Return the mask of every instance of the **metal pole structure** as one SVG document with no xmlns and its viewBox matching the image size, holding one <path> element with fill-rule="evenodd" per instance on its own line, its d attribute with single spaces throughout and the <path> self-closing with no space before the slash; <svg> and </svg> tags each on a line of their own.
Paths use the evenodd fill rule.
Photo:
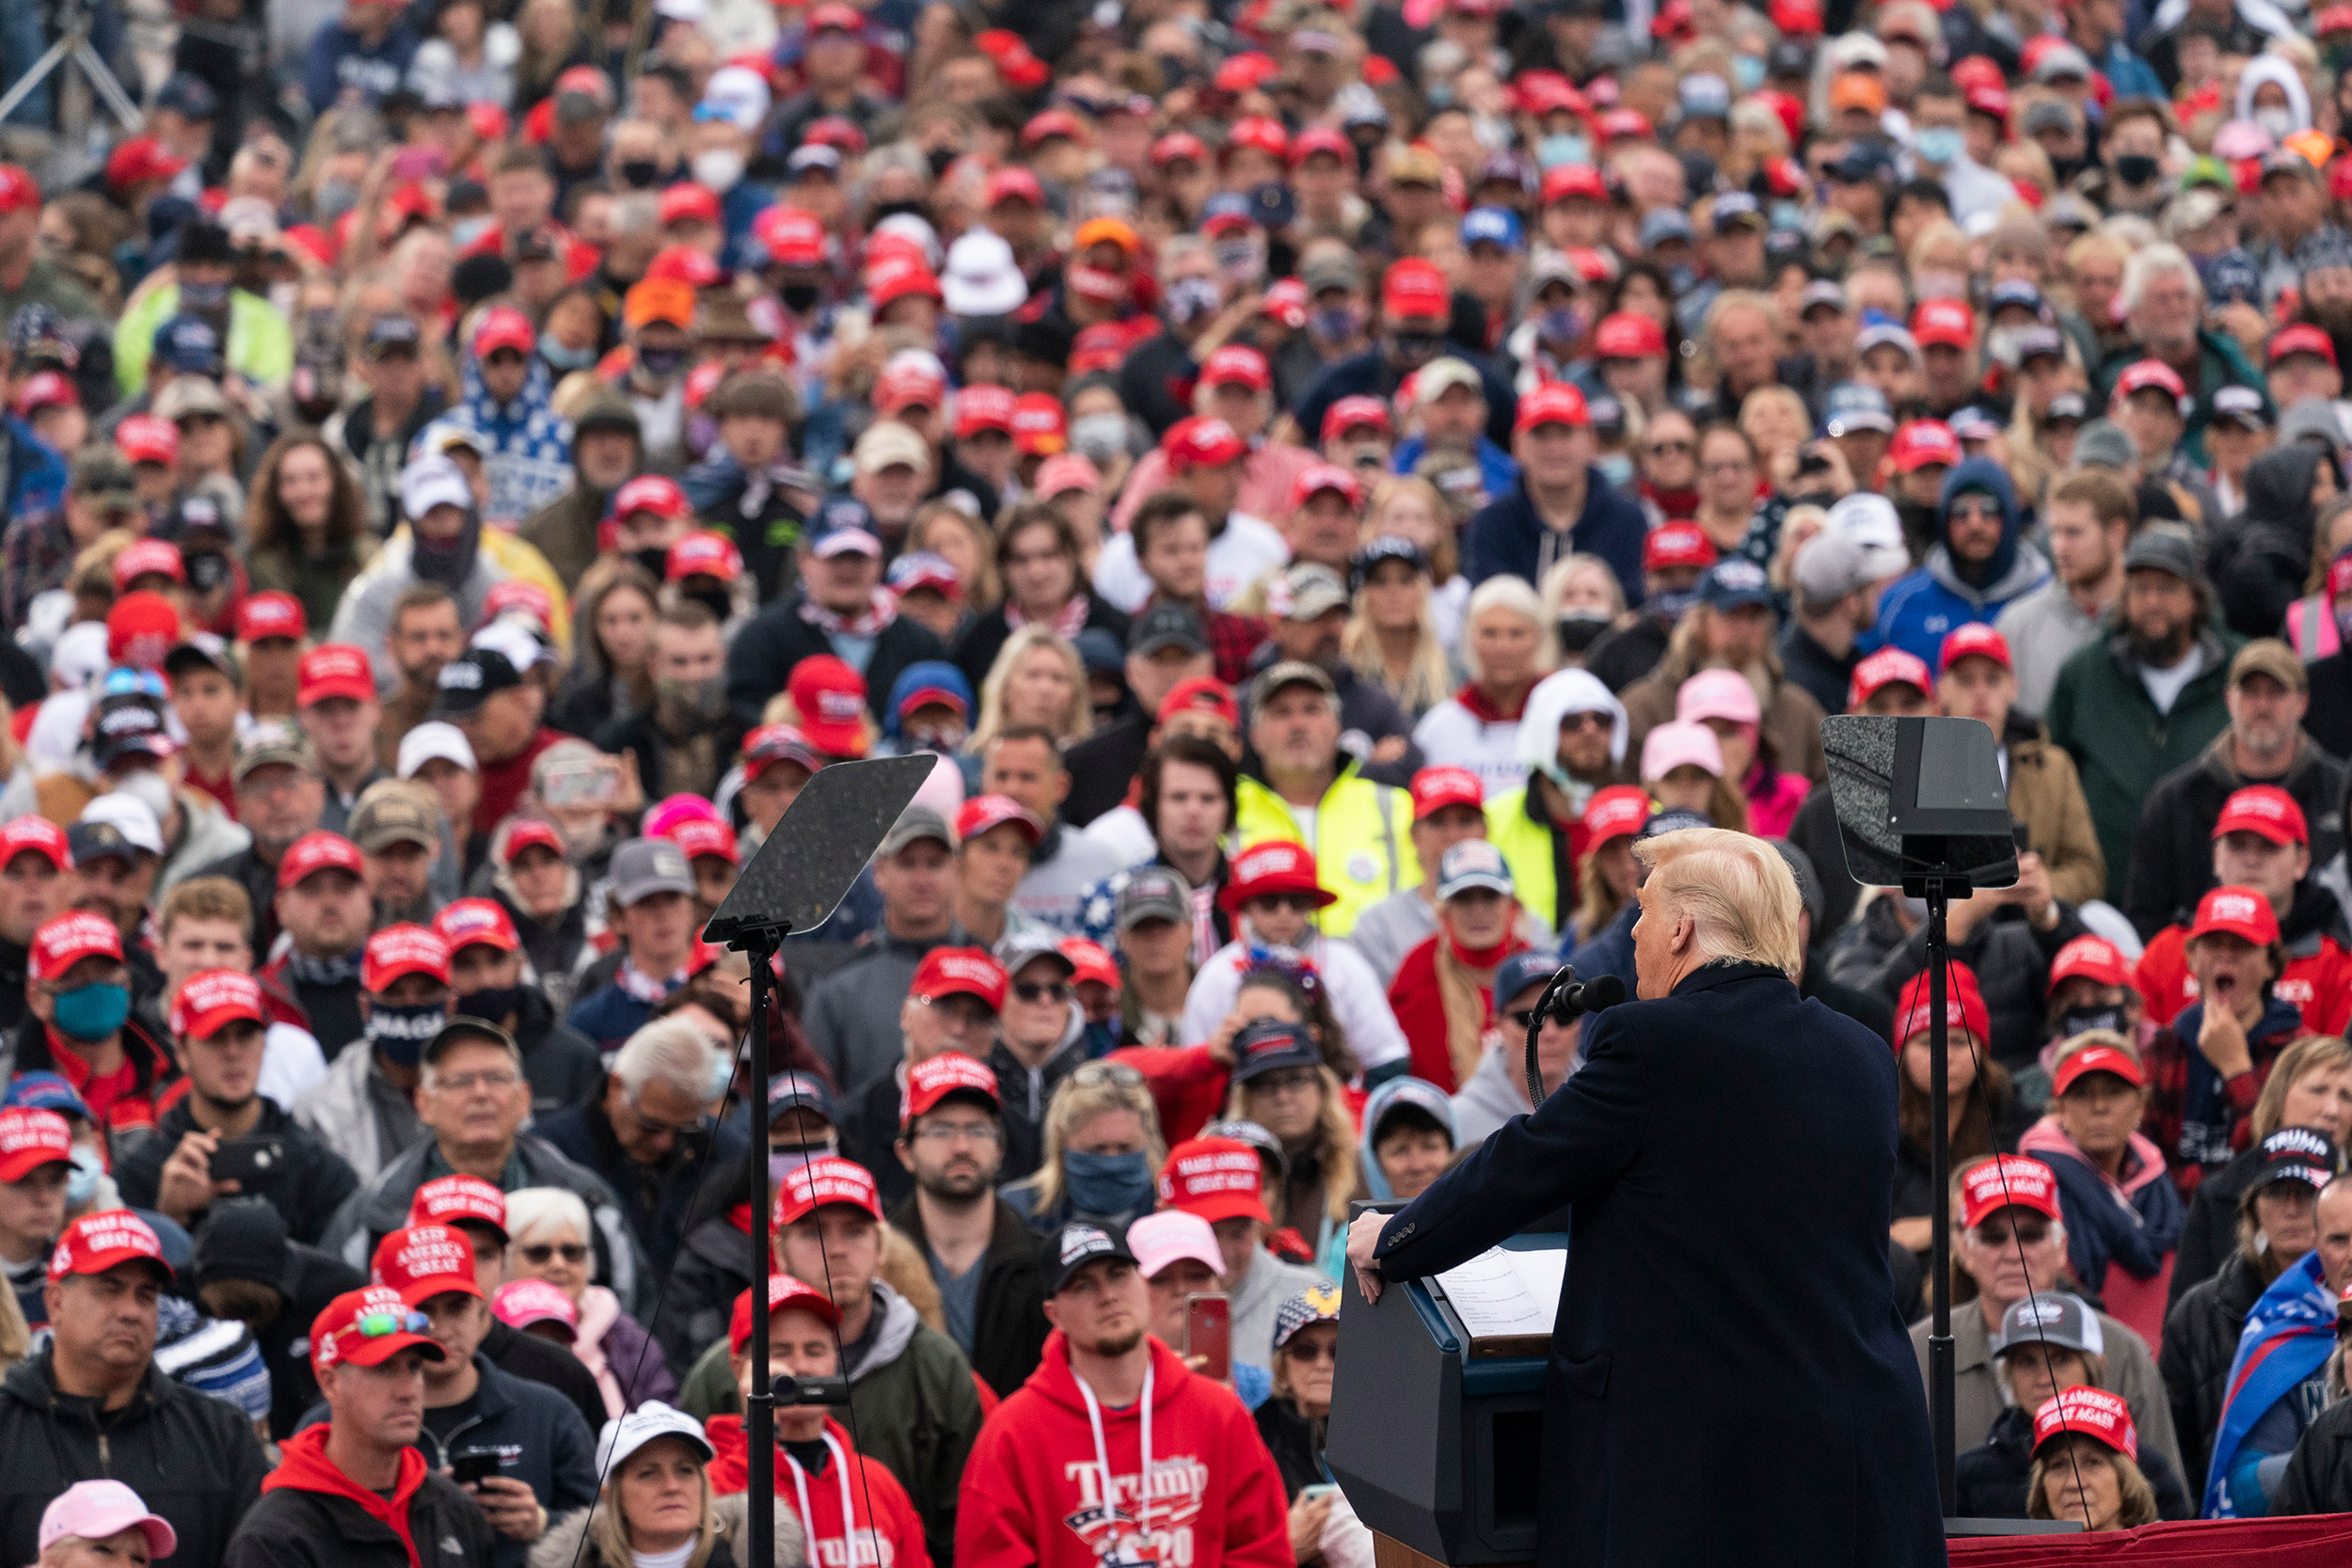
<svg viewBox="0 0 2352 1568">
<path fill-rule="evenodd" d="M 1929 1353 L 1929 1401 L 1943 1514 L 1947 1518 L 1958 1515 L 1955 1462 L 1955 1349 L 1950 1319 L 1949 1151 L 1947 1128 L 1948 1085 L 1947 1003 L 1947 895 L 1941 879 L 1930 879 L 1925 895 L 1928 911 L 1927 961 L 1930 979 L 1931 1024 L 1931 1231 L 1930 1292 L 1932 1304 Z"/>
<path fill-rule="evenodd" d="M 747 1162 L 755 1262 L 751 1271 L 752 1376 L 746 1412 L 747 1451 L 749 1455 L 747 1568 L 774 1568 L 774 1398 L 770 1376 L 771 1332 L 767 1281 L 772 1270 L 770 1217 L 772 1206 L 763 1140 L 755 1140 L 753 1155 Z M 772 964 L 782 934 L 771 927 L 748 932 L 752 960 L 752 1005 L 746 1102 L 754 1107 L 755 1125 L 762 1118 L 770 1069 L 769 1009 L 773 977 Z"/>
</svg>

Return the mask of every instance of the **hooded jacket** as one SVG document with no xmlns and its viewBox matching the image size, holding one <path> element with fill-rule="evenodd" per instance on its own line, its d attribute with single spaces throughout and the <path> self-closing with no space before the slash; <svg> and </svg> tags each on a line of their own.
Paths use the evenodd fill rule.
<svg viewBox="0 0 2352 1568">
<path fill-rule="evenodd" d="M 779 1524 L 788 1515 L 799 1525 L 816 1568 L 931 1568 L 921 1522 L 903 1487 L 887 1468 L 856 1450 L 850 1433 L 829 1416 L 823 1428 L 828 1454 L 823 1470 L 810 1474 L 778 1444 L 775 1475 L 775 1514 Z M 750 1456 L 743 1417 L 725 1415 L 709 1418 L 705 1433 L 716 1450 L 708 1471 L 713 1495 L 723 1497 L 743 1495 L 749 1486 Z"/>
<path fill-rule="evenodd" d="M 343 591 L 327 639 L 368 649 L 379 693 L 390 693 L 399 688 L 402 677 L 389 649 L 395 604 L 402 594 L 423 580 L 414 565 L 414 531 L 405 525 L 393 533 L 369 564 Z M 463 626 L 480 625 L 488 590 L 512 575 L 496 561 L 486 545 L 477 548 L 466 576 L 455 590 Z"/>
<path fill-rule="evenodd" d="M 2042 585 L 2050 576 L 2048 564 L 2040 552 L 2021 539 L 2021 513 L 2015 488 L 2008 473 L 1991 458 L 1979 456 L 1963 461 L 1946 477 L 1939 500 L 1935 539 L 1923 564 L 1893 584 L 1882 597 L 1876 625 L 1861 641 L 1870 652 L 1886 645 L 1899 646 L 1937 670 L 1943 639 L 1956 626 L 1974 622 L 1991 623 L 2007 605 Z M 1987 492 L 1998 499 L 2003 516 L 2001 540 L 1993 556 L 1979 567 L 1963 570 L 1949 550 L 1948 520 L 1952 502 L 1963 491 Z"/>
<path fill-rule="evenodd" d="M 342 1157 L 362 1184 L 372 1183 L 404 1149 L 388 1146 L 374 1101 L 380 1085 L 371 1046 L 359 1039 L 339 1053 L 329 1066 L 326 1078 L 301 1097 L 294 1109 L 295 1119 L 318 1135 Z M 380 1091 L 389 1095 L 399 1093 L 385 1083 Z"/>
<path fill-rule="evenodd" d="M 1498 575 L 1515 575 L 1535 583 L 1561 559 L 1573 552 L 1597 554 L 1613 567 L 1629 605 L 1639 606 L 1645 593 L 1641 555 L 1649 526 L 1639 502 L 1612 485 L 1597 467 L 1587 467 L 1584 504 L 1576 521 L 1565 532 L 1552 528 L 1537 509 L 1522 474 L 1518 484 L 1472 515 L 1463 531 L 1463 572 L 1473 586 Z M 1490 408 L 1498 407 L 1489 391 Z"/>
<path fill-rule="evenodd" d="M 2184 1220 L 2184 1204 L 2168 1178 L 2163 1156 L 2153 1142 L 2137 1132 L 2129 1135 L 2128 1152 L 2119 1177 L 2108 1178 L 2062 1129 L 2054 1112 L 2026 1130 L 2017 1147 L 2055 1170 L 2068 1241 L 2069 1266 L 2074 1276 L 2104 1300 L 2108 1312 L 2153 1342 L 2161 1338 L 2172 1264 Z"/>
<path fill-rule="evenodd" d="M 2312 129 L 2312 118 L 2309 93 L 2290 61 L 2271 55 L 2260 55 L 2249 60 L 2239 77 L 2233 118 L 2239 120 L 2254 120 L 2257 87 L 2267 83 L 2281 87 L 2288 100 L 2288 111 L 2292 121 L 2285 135 Z"/>
<path fill-rule="evenodd" d="M 1510 866 L 1517 896 L 1526 910 L 1555 930 L 1565 928 L 1578 899 L 1576 868 L 1584 847 L 1582 832 L 1573 826 L 1564 838 L 1543 805 L 1534 781 L 1557 769 L 1559 730 L 1566 717 L 1581 712 L 1606 712 L 1613 720 L 1610 754 L 1613 780 L 1622 772 L 1631 737 L 1631 723 L 1625 705 L 1587 670 L 1560 670 L 1537 684 L 1528 700 L 1518 726 L 1516 752 L 1530 781 L 1517 789 L 1490 796 L 1486 802 L 1487 834 Z M 1399 964 L 1410 943 L 1397 951 Z"/>
<path fill-rule="evenodd" d="M 498 1541 L 481 1509 L 453 1481 L 433 1471 L 416 1449 L 403 1450 L 396 1482 L 389 1498 L 354 1481 L 328 1459 L 324 1447 L 330 1428 L 322 1422 L 284 1441 L 282 1464 L 263 1481 L 263 1495 L 246 1516 L 222 1560 L 225 1568 L 490 1568 Z"/>
<path fill-rule="evenodd" d="M 2316 512 L 2310 495 L 2323 453 L 2300 441 L 2257 458 L 2246 472 L 2246 508 L 2211 531 L 2207 545 L 2207 564 L 2223 619 L 2232 630 L 2249 638 L 2280 636 L 2289 606 L 2302 594 L 2310 572 Z M 2261 60 L 2249 63 L 2240 89 L 2241 101 L 2249 96 Z M 2273 58 L 2271 77 L 2283 76 L 2299 88 L 2291 67 Z"/>
<path fill-rule="evenodd" d="M 2284 790 L 2305 813 L 2312 867 L 2324 866 L 2344 849 L 2346 768 L 2298 731 L 2294 758 L 2283 774 L 2260 780 L 2243 776 L 2233 764 L 2233 746 L 2225 730 L 2194 761 L 2164 777 L 2146 798 L 2132 850 L 2123 911 L 2146 940 L 2172 923 L 2191 918 L 2198 900 L 2215 885 L 2211 843 L 2214 827 L 2229 796 L 2248 784 L 2265 784 Z"/>
<path fill-rule="evenodd" d="M 180 1541 L 173 1561 L 188 1568 L 212 1568 L 220 1562 L 230 1536 L 258 1496 L 268 1465 L 249 1425 L 238 1407 L 179 1383 L 150 1364 L 125 1405 L 100 1421 L 97 1401 L 61 1393 L 56 1381 L 52 1349 L 46 1347 L 9 1369 L 0 1387 L 0 1548 L 11 1562 L 35 1563 L 41 1513 L 58 1494 L 78 1481 L 103 1478 L 124 1481 L 157 1513 L 172 1524 Z"/>
<path fill-rule="evenodd" d="M 149 1030 L 135 1007 L 120 1027 L 121 1047 L 134 1074 L 132 1085 L 115 1099 L 103 1116 L 110 1147 L 119 1149 L 152 1133 L 156 1123 L 156 1103 L 178 1074 L 174 1056 Z M 0 1083 L 26 1071 L 46 1070 L 59 1073 L 87 1103 L 91 1100 L 90 1070 L 84 1059 L 69 1051 L 60 1051 L 49 1027 L 29 1013 L 0 1052 Z M 133 983 L 135 990 L 137 969 L 133 968 Z"/>
<path fill-rule="evenodd" d="M 1368 1197 L 1374 1201 L 1389 1201 L 1395 1196 L 1380 1166 L 1375 1151 L 1375 1135 L 1380 1129 L 1381 1120 L 1407 1080 L 1395 1078 L 1375 1087 L 1366 1099 L 1360 1117 L 1359 1166 Z M 1459 1148 L 1454 1115 L 1450 1101 L 1440 1120 L 1451 1146 Z M 1480 1069 L 1484 1069 L 1486 1058 L 1496 1053 L 1490 1049 L 1481 1054 Z M 1426 1109 L 1418 1099 L 1414 1103 L 1416 1108 Z M 1474 1069 L 1472 1081 L 1479 1075 Z"/>
<path fill-rule="evenodd" d="M 1201 1568 L 1293 1568 L 1284 1489 L 1279 1470 L 1240 1402 L 1230 1389 L 1193 1374 L 1168 1347 L 1149 1338 L 1151 1446 L 1145 1454 L 1140 1406 L 1099 1410 L 1104 1443 L 1098 1451 L 1088 1400 L 1072 1370 L 1068 1343 L 1058 1330 L 1047 1339 L 1042 1364 L 1020 1391 L 1005 1401 L 984 1429 L 963 1475 L 957 1549 L 961 1568 L 1097 1568 L 1129 1535 L 1147 1531 L 1164 1560 Z"/>
<path fill-rule="evenodd" d="M 482 377 L 479 361 L 469 347 L 461 359 L 461 400 L 451 418 L 482 440 L 490 495 L 483 513 L 485 523 L 499 523 L 511 530 L 573 484 L 572 423 L 552 408 L 553 375 L 544 360 L 532 356 L 524 384 L 512 400 L 501 403 L 491 394 Z"/>
</svg>

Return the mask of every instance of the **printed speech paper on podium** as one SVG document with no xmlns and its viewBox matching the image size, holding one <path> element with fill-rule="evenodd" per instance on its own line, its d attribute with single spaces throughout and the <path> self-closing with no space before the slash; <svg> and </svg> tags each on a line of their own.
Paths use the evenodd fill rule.
<svg viewBox="0 0 2352 1568">
<path fill-rule="evenodd" d="M 1565 1272 L 1565 1253 L 1563 1249 L 1515 1250 L 1499 1246 L 1434 1277 L 1474 1340 L 1549 1335 L 1554 1325 Z"/>
</svg>

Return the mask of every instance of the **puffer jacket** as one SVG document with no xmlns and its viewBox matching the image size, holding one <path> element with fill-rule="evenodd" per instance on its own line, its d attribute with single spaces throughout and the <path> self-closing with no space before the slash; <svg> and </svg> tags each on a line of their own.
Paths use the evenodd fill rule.
<svg viewBox="0 0 2352 1568">
<path fill-rule="evenodd" d="M 2270 1514 L 2279 1516 L 2352 1511 L 2352 1400 L 2339 1398 L 2323 1411 L 2306 1430 L 2289 1460 L 2284 1473 L 2270 1498 Z"/>
<path fill-rule="evenodd" d="M 59 1391 L 50 1349 L 46 1347 L 12 1368 L 0 1384 L 0 1547 L 10 1562 L 37 1562 L 41 1514 L 56 1496 L 78 1481 L 102 1478 L 124 1481 L 155 1513 L 172 1524 L 180 1544 L 171 1560 L 187 1568 L 215 1568 L 223 1561 L 231 1535 L 257 1499 L 268 1464 L 250 1426 L 236 1406 L 176 1382 L 150 1365 L 125 1405 L 100 1423 L 97 1402 Z"/>
<path fill-rule="evenodd" d="M 2039 551 L 2020 538 L 2022 519 L 2014 486 L 2005 469 L 1987 456 L 1964 460 L 1946 476 L 1938 507 L 1935 540 L 1922 565 L 1889 587 L 1882 598 L 1875 626 L 1859 641 L 1868 651 L 1890 645 L 1903 648 L 1935 670 L 1944 638 L 1956 626 L 1976 622 L 1991 623 L 2008 604 L 2041 586 L 2051 576 L 2049 566 Z M 1963 577 L 1951 556 L 1946 526 L 1953 499 L 1965 490 L 1990 491 L 2003 507 L 2004 524 L 2000 545 L 1983 567 L 1970 577 Z"/>
<path fill-rule="evenodd" d="M 2167 1315 L 2158 1368 L 2172 1413 L 2185 1473 L 2203 1480 L 2225 1400 L 2227 1379 L 2246 1318 L 2266 1287 L 2242 1251 L 2235 1251 L 2213 1277 L 2188 1289 Z"/>
</svg>

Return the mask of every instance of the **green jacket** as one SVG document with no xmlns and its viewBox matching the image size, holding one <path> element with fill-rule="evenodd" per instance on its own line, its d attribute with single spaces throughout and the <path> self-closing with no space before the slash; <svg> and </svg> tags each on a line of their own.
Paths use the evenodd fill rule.
<svg viewBox="0 0 2352 1568">
<path fill-rule="evenodd" d="M 2180 446 L 2199 467 L 2209 463 L 2202 436 L 2212 418 L 2213 394 L 2225 386 L 2246 386 L 2262 394 L 2267 417 L 2275 422 L 2278 413 L 2271 404 L 2265 379 L 2232 337 L 2208 326 L 2200 326 L 2198 334 L 2200 347 L 2199 378 L 2188 389 L 2193 403 Z M 2098 407 L 2109 406 L 2115 384 L 2124 369 L 2151 356 L 2136 341 L 2110 356 L 2100 366 L 2096 374 Z M 2205 519 L 2208 529 L 2219 519 Z"/>
<path fill-rule="evenodd" d="M 953 1340 L 921 1323 L 914 1307 L 885 1285 L 875 1285 L 882 1322 L 850 1375 L 850 1406 L 841 1418 L 862 1453 L 883 1464 L 900 1481 L 924 1523 L 927 1548 L 936 1568 L 952 1568 L 960 1481 L 983 1418 L 972 1367 Z M 679 1407 L 702 1421 L 716 1414 L 740 1414 L 742 1406 L 730 1366 L 730 1341 L 722 1338 L 699 1358 L 679 1389 Z"/>
<path fill-rule="evenodd" d="M 46 258 L 35 257 L 22 284 L 13 291 L 0 286 L 0 324 L 10 322 L 19 310 L 35 303 L 51 307 L 66 321 L 103 320 L 105 312 L 100 301 L 75 277 Z"/>
<path fill-rule="evenodd" d="M 242 290 L 231 289 L 225 356 L 229 368 L 258 387 L 272 390 L 285 387 L 291 376 L 294 354 L 291 326 L 264 299 Z M 161 285 L 139 298 L 120 320 L 114 334 L 113 348 L 119 386 L 126 397 L 144 388 L 156 329 L 177 312 L 181 291 L 176 283 Z"/>
<path fill-rule="evenodd" d="M 2074 758 L 2106 863 L 2106 897 L 2121 908 L 2142 805 L 2159 779 L 2197 759 L 2230 721 L 2225 698 L 2229 663 L 2242 639 L 2210 625 L 2198 636 L 2204 665 L 2178 696 L 2169 714 L 2159 714 L 2131 658 L 2124 631 L 2111 618 L 2100 636 L 2078 650 L 2061 666 L 2044 720 L 2052 740 Z"/>
</svg>

